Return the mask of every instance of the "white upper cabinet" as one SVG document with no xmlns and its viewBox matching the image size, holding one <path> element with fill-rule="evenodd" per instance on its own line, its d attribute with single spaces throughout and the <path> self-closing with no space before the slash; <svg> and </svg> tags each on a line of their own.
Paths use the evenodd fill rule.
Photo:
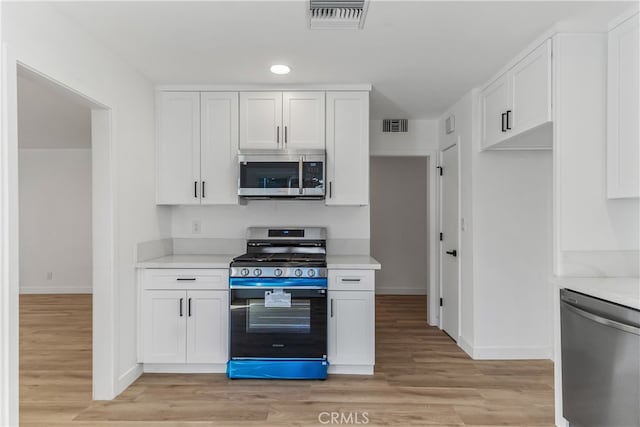
<svg viewBox="0 0 640 427">
<path fill-rule="evenodd" d="M 608 105 L 607 128 L 607 186 L 609 198 L 636 198 L 640 196 L 640 177 L 639 173 L 640 141 L 639 78 L 640 74 L 639 63 L 639 15 L 636 14 L 611 30 L 608 35 Z"/>
<path fill-rule="evenodd" d="M 551 111 L 551 39 L 547 41 L 536 49 L 517 64 L 513 68 L 509 74 L 510 78 L 512 117 L 512 125 L 509 123 L 514 135 L 536 127 L 552 120 Z"/>
<path fill-rule="evenodd" d="M 188 92 L 159 92 L 157 100 L 157 204 L 199 204 L 200 168 L 200 93 Z"/>
<path fill-rule="evenodd" d="M 212 204 L 237 204 L 237 173 L 236 156 L 238 144 L 238 92 L 159 92 L 157 108 L 157 203 L 177 205 Z"/>
<path fill-rule="evenodd" d="M 240 92 L 240 140 L 239 147 L 242 149 L 274 149 L 281 148 L 283 144 L 282 111 L 282 92 Z"/>
<path fill-rule="evenodd" d="M 325 92 L 241 92 L 240 97 L 240 149 L 325 149 Z"/>
<path fill-rule="evenodd" d="M 237 190 L 238 166 L 236 159 L 238 146 L 238 92 L 202 92 L 201 97 L 201 140 L 200 173 L 201 187 L 200 196 L 201 204 L 238 204 Z"/>
<path fill-rule="evenodd" d="M 296 149 L 325 149 L 325 92 L 285 92 L 283 95 L 283 127 L 284 131 L 283 140 L 285 148 Z"/>
<path fill-rule="evenodd" d="M 509 109 L 509 98 L 508 79 L 505 74 L 482 91 L 480 100 L 482 112 L 482 135 L 483 147 L 497 143 L 507 138 L 506 119 L 507 112 Z"/>
<path fill-rule="evenodd" d="M 512 138 L 535 129 L 552 120 L 551 97 L 552 79 L 551 56 L 551 40 L 547 40 L 513 66 L 504 74 L 483 89 L 480 94 L 480 105 L 482 113 L 481 149 L 532 149 L 551 148 L 552 138 Z"/>
<path fill-rule="evenodd" d="M 367 205 L 369 201 L 369 92 L 326 92 L 327 107 L 326 120 L 326 145 L 327 165 L 325 191 L 327 205 Z"/>
</svg>

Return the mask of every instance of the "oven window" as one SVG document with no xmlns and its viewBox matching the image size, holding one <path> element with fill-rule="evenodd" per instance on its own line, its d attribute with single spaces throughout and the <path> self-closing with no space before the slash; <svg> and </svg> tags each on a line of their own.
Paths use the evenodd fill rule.
<svg viewBox="0 0 640 427">
<path fill-rule="evenodd" d="M 303 162 L 303 188 L 323 188 L 323 170 L 324 166 L 323 162 Z"/>
<path fill-rule="evenodd" d="M 298 162 L 250 162 L 245 164 L 240 163 L 240 186 L 243 188 L 299 188 L 299 166 Z"/>
<path fill-rule="evenodd" d="M 248 333 L 299 333 L 306 334 L 310 333 L 311 327 L 311 304 L 310 300 L 296 300 L 291 302 L 291 307 L 265 307 L 264 299 L 249 299 L 246 324 Z"/>
</svg>

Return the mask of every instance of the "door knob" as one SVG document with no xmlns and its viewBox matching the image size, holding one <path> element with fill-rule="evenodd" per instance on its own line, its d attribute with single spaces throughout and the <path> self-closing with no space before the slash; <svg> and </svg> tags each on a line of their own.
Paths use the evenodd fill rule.
<svg viewBox="0 0 640 427">
<path fill-rule="evenodd" d="M 457 257 L 457 251 L 455 250 L 451 250 L 453 251 L 446 251 L 446 254 L 453 255 L 451 256 Z"/>
</svg>

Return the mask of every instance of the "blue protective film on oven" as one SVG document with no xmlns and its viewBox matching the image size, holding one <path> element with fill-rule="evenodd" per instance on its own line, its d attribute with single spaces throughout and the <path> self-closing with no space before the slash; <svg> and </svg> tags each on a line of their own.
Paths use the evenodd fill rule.
<svg viewBox="0 0 640 427">
<path fill-rule="evenodd" d="M 256 359 L 244 360 L 229 360 L 227 368 L 227 374 L 229 378 L 234 379 L 327 379 L 328 361 L 323 359 L 315 360 L 276 360 Z"/>
<path fill-rule="evenodd" d="M 327 278 L 259 278 L 233 277 L 229 279 L 230 287 L 239 286 L 267 287 L 271 288 L 278 287 L 290 287 L 303 286 L 307 287 L 312 286 L 326 288 L 328 283 Z"/>
</svg>

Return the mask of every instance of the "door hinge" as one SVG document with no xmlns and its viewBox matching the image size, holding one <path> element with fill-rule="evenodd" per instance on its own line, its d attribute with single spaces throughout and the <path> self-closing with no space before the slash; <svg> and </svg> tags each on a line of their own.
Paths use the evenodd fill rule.
<svg viewBox="0 0 640 427">
<path fill-rule="evenodd" d="M 443 298 L 440 298 L 439 303 L 440 307 L 444 306 L 443 305 Z"/>
<path fill-rule="evenodd" d="M 443 176 L 443 167 L 441 166 L 437 166 L 437 168 L 439 171 L 439 175 L 442 176 Z"/>
<path fill-rule="evenodd" d="M 443 234 L 441 231 L 439 234 L 439 240 L 442 241 L 443 241 Z"/>
</svg>

